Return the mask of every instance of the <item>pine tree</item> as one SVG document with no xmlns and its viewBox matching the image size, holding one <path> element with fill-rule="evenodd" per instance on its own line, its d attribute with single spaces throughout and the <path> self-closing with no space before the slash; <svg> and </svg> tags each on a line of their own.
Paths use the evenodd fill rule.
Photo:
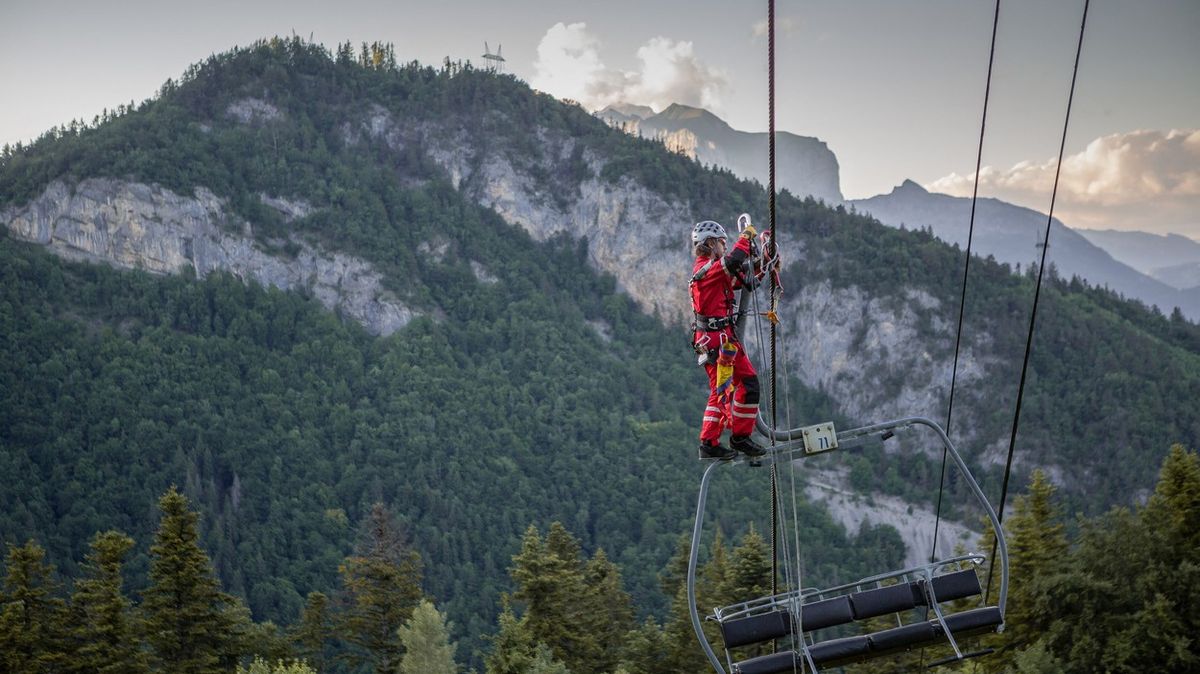
<svg viewBox="0 0 1200 674">
<path fill-rule="evenodd" d="M 485 674 L 525 674 L 533 660 L 537 644 L 527 627 L 523 618 L 519 619 L 512 611 L 508 597 L 502 597 L 503 608 L 498 620 L 498 632 L 488 639 L 493 643 L 491 651 L 485 658 Z"/>
<path fill-rule="evenodd" d="M 1039 578 L 1046 578 L 1070 567 L 1067 559 L 1068 547 L 1063 526 L 1053 499 L 1055 489 L 1041 470 L 1034 470 L 1028 494 L 1018 497 L 1014 502 L 1014 513 L 1006 523 L 1008 531 L 1010 574 L 1010 586 L 1005 618 L 1006 626 L 1001 636 L 1004 651 L 1016 651 L 1027 647 L 1049 626 L 1039 615 L 1036 599 L 1036 584 Z M 1013 653 L 998 653 L 988 666 L 1009 665 L 1012 661 Z"/>
<path fill-rule="evenodd" d="M 687 598 L 686 584 L 677 589 L 672 602 L 668 619 L 663 628 L 663 639 L 666 655 L 661 671 L 665 673 L 682 674 L 705 671 L 708 666 L 707 658 L 701 649 L 693 626 Z M 714 643 L 712 639 L 710 634 L 710 643 Z"/>
<path fill-rule="evenodd" d="M 298 624 L 294 627 L 292 634 L 298 655 L 314 669 L 319 672 L 325 671 L 327 663 L 327 645 L 331 631 L 331 621 L 328 598 L 320 592 L 311 592 L 308 596 Z"/>
<path fill-rule="evenodd" d="M 122 569 L 126 554 L 134 545 L 133 540 L 120 532 L 108 531 L 95 535 L 85 569 L 87 577 L 76 582 L 72 602 L 74 622 L 73 636 L 78 648 L 72 659 L 73 667 L 80 672 L 104 674 L 133 674 L 150 671 L 145 652 L 142 648 L 137 626 L 131 612 L 131 603 L 122 592 Z"/>
<path fill-rule="evenodd" d="M 288 635 L 271 621 L 254 623 L 244 605 L 239 603 L 230 613 L 235 625 L 234 634 L 239 637 L 241 644 L 237 650 L 249 657 L 257 657 L 267 662 L 294 661 L 297 657 L 297 653 Z"/>
<path fill-rule="evenodd" d="M 723 531 L 718 528 L 714 536 L 709 559 L 703 568 L 702 585 L 712 590 L 708 593 L 709 601 L 714 607 L 727 605 L 751 598 L 748 596 L 740 595 L 732 585 L 728 556 L 728 550 L 725 544 Z"/>
<path fill-rule="evenodd" d="M 557 659 L 551 649 L 545 645 L 539 643 L 535 651 L 534 656 L 524 674 L 573 674 L 573 671 L 568 666 Z"/>
<path fill-rule="evenodd" d="M 398 634 L 405 651 L 400 668 L 401 674 L 424 674 L 430 672 L 453 674 L 459 670 L 454 659 L 455 645 L 449 641 L 452 625 L 447 623 L 444 617 L 430 601 L 423 600 L 416 607 L 410 620 L 400 627 Z"/>
<path fill-rule="evenodd" d="M 1179 547 L 1180 552 L 1200 550 L 1200 460 L 1196 452 L 1189 452 L 1177 443 L 1170 450 L 1164 461 L 1155 491 L 1148 504 L 1146 515 L 1148 519 L 1154 520 L 1153 524 L 1163 529 Z"/>
<path fill-rule="evenodd" d="M 398 673 L 403 649 L 396 631 L 411 615 L 413 610 L 422 597 L 420 556 L 409 548 L 387 509 L 382 503 L 375 503 L 364 524 L 364 530 L 355 554 L 346 558 L 339 569 L 343 587 L 340 636 L 353 647 L 345 656 L 353 666 L 369 662 L 377 674 L 393 674 Z"/>
<path fill-rule="evenodd" d="M 10 545 L 7 554 L 4 592 L 0 606 L 0 671 L 14 674 L 56 672 L 66 671 L 66 604 L 58 596 L 59 586 L 54 580 L 54 567 L 44 562 L 45 550 L 30 539 L 25 545 L 18 547 Z"/>
<path fill-rule="evenodd" d="M 607 672 L 612 671 L 618 663 L 626 634 L 635 627 L 632 600 L 623 588 L 619 568 L 609 560 L 602 549 L 598 549 L 584 568 L 584 593 L 579 602 L 582 608 L 583 629 L 600 646 L 592 666 L 592 671 Z"/>
<path fill-rule="evenodd" d="M 647 618 L 641 626 L 627 633 L 624 639 L 619 667 L 630 674 L 638 674 L 658 671 L 667 660 L 667 652 L 664 640 L 663 629 L 651 618 Z"/>
<path fill-rule="evenodd" d="M 660 671 L 681 674 L 704 671 L 709 667 L 706 656 L 699 645 L 692 621 L 687 594 L 687 571 L 690 555 L 690 538 L 681 535 L 674 555 L 668 563 L 663 579 L 664 587 L 668 581 L 676 584 L 668 590 L 673 598 L 669 615 L 663 626 L 663 644 L 666 655 Z M 698 580 L 696 601 L 700 607 L 707 606 L 706 595 L 713 593 L 711 588 L 701 586 Z M 715 626 L 702 624 L 710 643 L 719 643 Z M 706 567 L 699 570 L 700 578 L 707 577 Z"/>
<path fill-rule="evenodd" d="M 534 640 L 550 647 L 556 658 L 572 667 L 585 666 L 589 656 L 594 656 L 599 649 L 594 639 L 584 632 L 579 600 L 583 594 L 584 585 L 578 544 L 559 522 L 551 525 L 544 542 L 536 527 L 531 525 L 523 538 L 521 550 L 514 558 L 511 576 L 517 587 L 512 598 L 524 604 L 522 620 Z"/>
<path fill-rule="evenodd" d="M 733 551 L 725 585 L 730 603 L 743 601 L 768 595 L 771 591 L 772 565 L 765 541 L 752 525 L 749 530 L 742 538 L 738 546 Z"/>
<path fill-rule="evenodd" d="M 208 556 L 198 544 L 197 514 L 192 512 L 185 497 L 172 487 L 159 501 L 162 518 L 151 549 L 150 585 L 143 594 L 142 610 L 145 616 L 146 635 L 158 668 L 181 674 L 204 674 L 228 671 L 238 654 L 237 625 L 232 612 L 233 598 L 221 592 L 213 574 Z"/>
<path fill-rule="evenodd" d="M 1156 490 L 1146 505 L 1135 512 L 1120 507 L 1095 520 L 1084 520 L 1069 570 L 1035 579 L 1023 592 L 1032 595 L 1037 624 L 1048 625 L 1033 642 L 1014 655 L 1013 668 L 1020 671 L 1049 671 L 1059 662 L 1064 672 L 1138 672 L 1145 671 L 1182 672 L 1200 669 L 1195 636 L 1200 627 L 1200 565 L 1196 543 L 1188 541 L 1189 522 L 1196 522 L 1198 505 L 1195 495 L 1200 493 L 1200 466 L 1195 455 L 1175 446 L 1165 460 Z"/>
</svg>

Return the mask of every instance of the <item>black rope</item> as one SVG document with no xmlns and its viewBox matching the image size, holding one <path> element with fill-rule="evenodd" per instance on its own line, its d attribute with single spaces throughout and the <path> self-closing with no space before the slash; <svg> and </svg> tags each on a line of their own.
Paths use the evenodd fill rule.
<svg viewBox="0 0 1200 674">
<path fill-rule="evenodd" d="M 769 176 L 768 184 L 769 214 L 769 244 L 774 254 L 776 213 L 775 184 L 776 167 L 775 161 L 775 0 L 768 0 L 768 142 Z M 778 564 L 777 541 L 778 517 L 778 492 L 776 463 L 772 461 L 770 470 L 771 514 L 772 596 L 778 595 Z M 777 384 L 776 350 L 777 338 L 776 324 L 772 321 L 770 331 L 770 415 L 772 428 L 777 428 L 776 388 Z M 776 290 L 772 287 L 772 301 Z M 772 445 L 776 444 L 772 433 Z"/>
<path fill-rule="evenodd" d="M 951 383 L 945 429 L 947 436 L 951 435 L 951 424 L 964 319 L 964 314 L 975 221 L 977 198 L 988 107 L 995 51 L 1000 4 L 1000 0 L 996 0 L 995 7 L 983 106 L 983 110 L 978 144 L 976 168 L 970 213 L 968 237 L 961 288 L 960 307 L 958 318 Z M 933 539 L 931 546 L 930 563 L 936 560 L 936 547 L 940 525 L 940 518 L 946 473 L 947 450 L 944 446 L 943 451 Z"/>
<path fill-rule="evenodd" d="M 1043 242 L 1041 258 L 1035 289 L 1035 295 L 1028 328 L 1027 338 L 1010 439 L 998 513 L 998 518 L 1002 524 L 1012 464 L 1029 362 L 1042 281 L 1044 275 L 1049 236 L 1051 227 L 1067 133 L 1085 30 L 1087 16 L 1090 0 L 1085 0 L 1084 8 L 1063 129 L 1060 148 Z M 989 598 L 994 564 L 989 565 L 987 588 L 985 594 L 985 604 Z M 990 560 L 995 558 L 997 543 L 994 539 Z"/>
</svg>

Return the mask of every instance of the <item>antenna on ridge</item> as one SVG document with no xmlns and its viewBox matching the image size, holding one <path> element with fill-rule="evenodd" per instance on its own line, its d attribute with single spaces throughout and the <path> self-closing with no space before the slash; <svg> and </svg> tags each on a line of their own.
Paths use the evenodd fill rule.
<svg viewBox="0 0 1200 674">
<path fill-rule="evenodd" d="M 487 64 L 486 69 L 493 72 L 503 73 L 504 69 L 504 64 L 506 60 L 502 55 L 502 45 L 498 45 L 497 51 L 494 53 L 491 52 L 488 44 L 485 40 L 485 51 L 482 57 L 486 60 Z"/>
</svg>

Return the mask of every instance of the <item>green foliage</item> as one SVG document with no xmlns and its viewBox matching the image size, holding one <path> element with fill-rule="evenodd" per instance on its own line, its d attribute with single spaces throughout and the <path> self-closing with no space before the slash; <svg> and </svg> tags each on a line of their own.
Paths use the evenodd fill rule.
<svg viewBox="0 0 1200 674">
<path fill-rule="evenodd" d="M 340 566 L 343 590 L 339 627 L 340 637 L 352 647 L 344 655 L 353 666 L 369 662 L 376 674 L 398 674 L 404 649 L 399 631 L 422 599 L 420 554 L 408 546 L 384 504 L 376 503 L 364 523 L 359 549 Z"/>
<path fill-rule="evenodd" d="M 438 598 L 470 652 L 476 650 L 509 585 L 503 573 L 527 528 L 561 520 L 578 533 L 582 550 L 608 551 L 641 615 L 666 616 L 679 584 L 658 582 L 678 533 L 688 526 L 697 474 L 679 439 L 692 437 L 704 379 L 687 361 L 680 339 L 617 292 L 615 280 L 589 270 L 587 241 L 535 241 L 466 197 L 478 184 L 452 185 L 426 147 L 447 139 L 414 137 L 392 144 L 372 135 L 371 121 L 381 115 L 409 128 L 439 129 L 465 148 L 502 151 L 557 206 L 569 205 L 599 157 L 601 181 L 642 184 L 700 216 L 723 219 L 766 209 L 762 187 L 665 152 L 659 144 L 622 135 L 514 79 L 447 62 L 441 69 L 398 64 L 390 45 L 340 45 L 335 54 L 295 38 L 269 40 L 213 57 L 165 85 L 157 98 L 51 134 L 0 156 L 0 209 L 26 203 L 53 181 L 111 177 L 159 184 L 185 196 L 207 187 L 253 224 L 262 246 L 286 255 L 303 240 L 368 259 L 402 300 L 423 316 L 389 339 L 374 339 L 304 298 L 215 273 L 201 280 L 160 277 L 61 263 L 0 236 L 0 471 L 9 476 L 0 491 L 0 540 L 10 543 L 38 534 L 53 561 L 72 577 L 94 532 L 117 528 L 144 542 L 153 529 L 152 503 L 174 481 L 204 515 L 198 534 L 224 587 L 262 620 L 295 625 L 312 591 L 333 593 L 358 521 L 379 501 L 399 512 L 425 569 L 423 592 Z M 1037 447 L 1038 463 L 1085 467 L 1066 495 L 1073 511 L 1098 512 L 1152 484 L 1153 457 L 1172 441 L 1197 442 L 1200 408 L 1161 402 L 1200 400 L 1200 329 L 1073 280 L 1051 279 L 1043 295 L 1019 447 Z M 788 290 L 825 284 L 904 304 L 926 327 L 953 314 L 962 255 L 925 232 L 891 230 L 857 213 L 784 194 L 779 197 L 779 222 L 804 255 L 785 271 Z M 961 394 L 961 410 L 979 419 L 979 438 L 1005 437 L 1033 281 L 991 261 L 972 265 L 967 333 L 988 335 L 997 351 L 978 386 Z M 815 584 L 860 577 L 899 560 L 894 531 L 868 528 L 849 537 L 818 508 L 798 503 L 806 578 Z M 938 480 L 938 463 L 867 446 L 851 468 L 854 483 L 924 500 Z M 713 483 L 723 505 L 710 523 L 738 537 L 766 507 L 765 490 L 729 489 L 743 477 L 724 474 Z M 799 387 L 791 419 L 834 418 L 832 401 L 821 392 Z M 305 200 L 315 211 L 292 223 L 263 203 L 262 195 Z M 229 107 L 248 98 L 268 103 L 280 115 L 237 120 Z M 315 618 L 307 637 L 311 656 L 338 649 Z M 145 585 L 149 555 L 133 549 L 127 571 L 134 587 Z M 934 298 L 940 308 L 922 309 L 906 294 L 914 288 Z M 968 499 L 965 484 L 950 481 L 947 504 Z M 480 284 L 470 263 L 481 262 L 500 282 Z M 557 153 L 541 137 L 570 139 L 570 152 Z M 666 620 L 663 629 L 683 640 L 691 627 Z M 948 344 L 929 344 L 934 361 L 947 360 Z M 979 474 L 993 492 L 999 483 L 994 467 Z M 421 252 L 432 243 L 446 244 L 444 257 Z M 967 442 L 962 447 L 974 459 L 983 448 Z"/>
<path fill-rule="evenodd" d="M 130 537 L 115 531 L 98 533 L 93 540 L 85 569 L 86 577 L 76 581 L 71 601 L 74 627 L 72 638 L 78 646 L 71 663 L 78 671 L 108 674 L 132 674 L 149 671 L 145 652 L 140 647 L 140 632 L 131 612 L 131 602 L 122 592 L 122 568 L 127 554 L 135 543 Z"/>
<path fill-rule="evenodd" d="M 0 664 L 2 671 L 16 674 L 65 671 L 67 648 L 66 640 L 68 627 L 65 602 L 58 596 L 59 587 L 54 578 L 54 568 L 45 563 L 45 550 L 31 540 L 20 546 L 8 546 L 3 594 L 0 598 Z"/>
<path fill-rule="evenodd" d="M 403 674 L 420 674 L 431 672 L 454 674 L 459 670 L 454 658 L 455 646 L 450 640 L 449 631 L 450 627 L 443 616 L 430 601 L 423 600 L 414 608 L 412 616 L 406 624 L 400 627 L 398 633 L 404 652 L 399 671 Z"/>
<path fill-rule="evenodd" d="M 529 670 L 538 650 L 539 645 L 528 627 L 525 619 L 516 617 L 507 601 L 498 619 L 498 632 L 490 637 L 491 648 L 485 660 L 486 674 L 521 674 Z"/>
<path fill-rule="evenodd" d="M 276 661 L 272 663 L 260 658 L 255 658 L 248 667 L 237 666 L 236 674 L 318 674 L 322 670 L 315 669 L 302 662 L 292 662 Z"/>
<path fill-rule="evenodd" d="M 647 618 L 639 627 L 631 631 L 622 639 L 621 664 L 616 671 L 628 674 L 640 674 L 660 671 L 668 656 L 662 629 L 652 618 Z"/>
<path fill-rule="evenodd" d="M 1200 491 L 1200 457 L 1176 444 L 1164 463 L 1156 491 L 1145 505 L 1133 511 L 1120 507 L 1098 518 L 1082 522 L 1079 541 L 1058 564 L 1048 564 L 1049 557 L 1040 554 L 1060 547 L 1059 527 L 1050 518 L 1056 509 L 1048 501 L 1054 492 L 1039 478 L 1024 499 L 1023 522 L 1011 522 L 1010 547 L 1022 551 L 1023 565 L 1014 564 L 1006 631 L 990 640 L 1001 650 L 980 663 L 988 671 L 1136 672 L 1150 670 L 1168 672 L 1194 671 L 1200 663 L 1195 637 L 1200 624 L 1200 552 L 1194 534 L 1200 503 L 1193 496 Z"/>
<path fill-rule="evenodd" d="M 235 610 L 236 600 L 222 592 L 213 574 L 208 557 L 198 543 L 197 514 L 191 510 L 185 497 L 173 487 L 158 501 L 162 516 L 151 550 L 150 585 L 144 592 L 141 608 L 144 614 L 146 635 L 157 666 L 180 674 L 206 674 L 227 671 L 241 655 L 241 625 Z"/>
<path fill-rule="evenodd" d="M 594 637 L 598 645 L 594 662 L 591 666 L 593 671 L 604 672 L 612 671 L 620 660 L 624 636 L 634 624 L 634 604 L 631 597 L 624 589 L 620 569 L 608 558 L 603 549 L 599 549 L 585 565 L 583 572 L 584 593 L 578 600 L 582 608 L 582 630 Z M 581 667 L 580 672 L 589 670 Z"/>
<path fill-rule="evenodd" d="M 318 672 L 326 672 L 326 664 L 330 658 L 330 640 L 332 636 L 333 628 L 328 597 L 320 592 L 310 592 L 299 620 L 292 630 L 296 651 L 300 658 L 311 665 Z"/>
<path fill-rule="evenodd" d="M 512 596 L 524 609 L 521 620 L 532 641 L 549 647 L 555 659 L 565 664 L 571 671 L 579 673 L 603 671 L 615 663 L 604 656 L 615 654 L 618 644 L 602 642 L 602 638 L 622 635 L 632 627 L 632 610 L 621 586 L 619 572 L 600 554 L 585 566 L 580 554 L 579 542 L 558 522 L 553 522 L 544 541 L 537 529 L 531 526 L 525 534 L 520 552 L 513 557 L 512 577 L 516 588 Z M 610 614 L 627 622 L 604 626 L 604 631 L 594 632 L 605 598 L 618 602 Z"/>
<path fill-rule="evenodd" d="M 1054 486 L 1041 471 L 1035 471 L 1027 494 L 1016 498 L 1012 515 L 1005 520 L 1006 534 L 1009 538 L 1010 586 L 1006 616 L 1007 626 L 1002 636 L 1005 650 L 1023 650 L 1049 627 L 1054 618 L 1038 608 L 1037 602 L 1039 582 L 1068 569 L 1068 547 L 1060 514 L 1053 504 Z M 1007 655 L 1003 653 L 996 660 L 1003 660 Z"/>
</svg>

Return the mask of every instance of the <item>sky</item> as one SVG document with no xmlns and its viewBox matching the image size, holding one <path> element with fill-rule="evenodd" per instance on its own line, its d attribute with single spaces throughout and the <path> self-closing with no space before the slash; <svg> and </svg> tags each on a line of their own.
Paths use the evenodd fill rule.
<svg viewBox="0 0 1200 674">
<path fill-rule="evenodd" d="M 341 40 L 394 42 L 399 60 L 439 64 L 445 57 L 482 63 L 483 43 L 502 46 L 508 71 L 547 93 L 577 100 L 593 110 L 616 100 L 662 108 L 674 102 L 706 107 L 739 130 L 767 130 L 766 1 L 736 0 L 568 0 L 328 2 L 127 0 L 119 4 L 66 0 L 0 0 L 0 144 L 28 141 L 53 126 L 153 96 L 163 82 L 205 57 L 267 36 L 296 34 L 333 47 Z M 842 190 L 848 199 L 888 192 L 907 178 L 938 191 L 969 197 L 973 186 L 994 7 L 993 0 L 776 0 L 776 129 L 822 139 L 839 158 Z M 1055 215 L 1072 227 L 1177 232 L 1200 239 L 1200 6 L 1197 0 L 1091 0 Z M 1001 6 L 979 195 L 1048 210 L 1084 0 L 1004 0 Z"/>
</svg>

